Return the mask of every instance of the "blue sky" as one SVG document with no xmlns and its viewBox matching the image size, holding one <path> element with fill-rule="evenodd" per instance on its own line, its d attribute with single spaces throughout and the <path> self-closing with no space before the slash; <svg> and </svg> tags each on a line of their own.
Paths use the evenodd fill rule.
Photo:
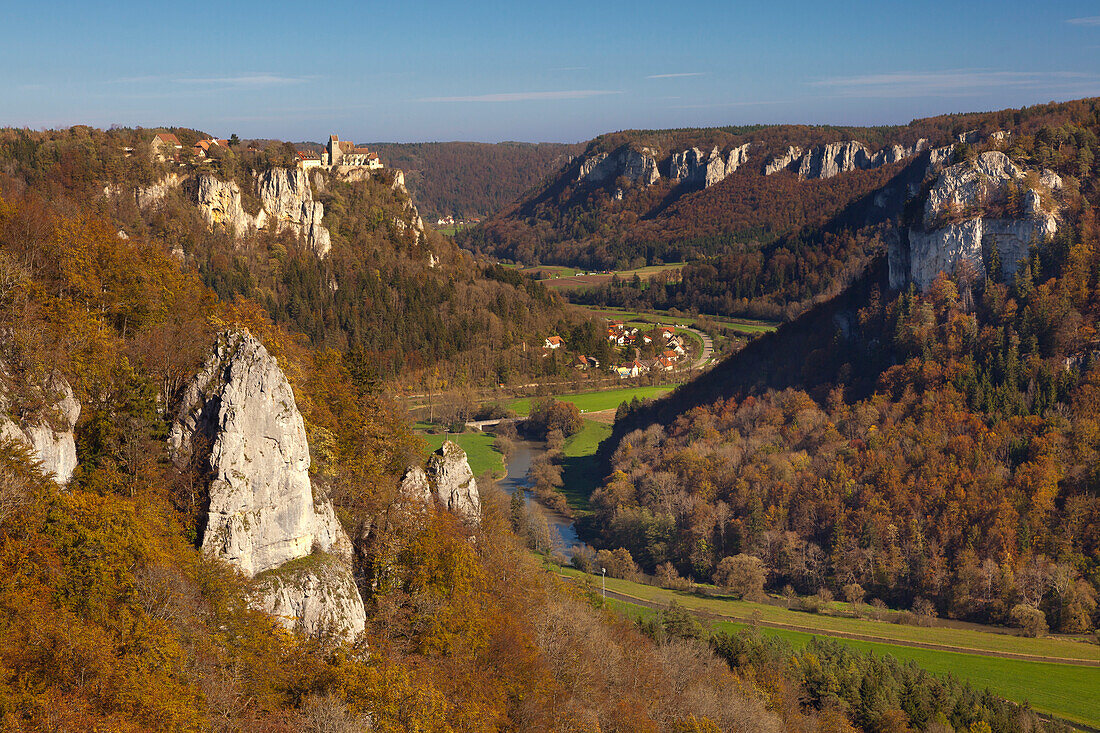
<svg viewBox="0 0 1100 733">
<path fill-rule="evenodd" d="M 97 2 L 0 2 L 0 125 L 40 128 L 75 125 L 183 125 L 222 135 L 322 141 L 331 131 L 357 141 L 481 140 L 578 141 L 612 130 L 765 123 L 889 124 L 946 112 L 986 110 L 1100 95 L 1100 3 L 1083 1 L 873 2 L 826 3 L 788 0 L 757 2 L 570 0 L 551 2 L 283 2 L 188 3 Z"/>
</svg>

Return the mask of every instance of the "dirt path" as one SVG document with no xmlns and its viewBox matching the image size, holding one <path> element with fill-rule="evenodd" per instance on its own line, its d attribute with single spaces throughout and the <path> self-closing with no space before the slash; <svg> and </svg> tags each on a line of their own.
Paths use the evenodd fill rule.
<svg viewBox="0 0 1100 733">
<path fill-rule="evenodd" d="M 715 613 L 698 609 L 688 609 L 696 614 L 711 619 L 729 621 L 759 626 L 800 632 L 821 636 L 841 638 L 893 645 L 1018 660 L 1092 667 L 1100 667 L 1100 660 L 1079 659 L 1043 656 L 1021 653 L 979 649 L 927 642 L 921 642 L 847 632 L 828 630 L 817 628 Z M 666 609 L 668 604 L 648 600 L 615 591 L 607 590 L 607 597 L 657 610 Z M 572 582 L 568 576 L 560 576 L 566 579 Z"/>
</svg>

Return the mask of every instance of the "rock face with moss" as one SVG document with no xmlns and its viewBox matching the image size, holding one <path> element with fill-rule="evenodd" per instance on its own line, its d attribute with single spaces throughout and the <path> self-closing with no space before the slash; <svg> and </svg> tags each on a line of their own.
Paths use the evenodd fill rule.
<svg viewBox="0 0 1100 733">
<path fill-rule="evenodd" d="M 23 445 L 30 451 L 45 473 L 50 474 L 58 484 L 64 485 L 71 479 L 77 464 L 76 449 L 73 430 L 80 413 L 81 405 L 74 395 L 69 383 L 59 376 L 54 376 L 46 385 L 41 396 L 44 407 L 37 415 L 20 419 L 9 415 L 10 403 L 0 384 L 0 439 L 7 439 Z"/>
<path fill-rule="evenodd" d="M 221 334 L 214 353 L 189 386 L 169 435 L 170 452 L 178 465 L 197 464 L 209 475 L 209 507 L 201 543 L 203 552 L 229 562 L 251 577 L 320 551 L 340 560 L 323 577 L 332 578 L 336 572 L 344 573 L 338 587 L 353 588 L 350 541 L 337 520 L 331 501 L 314 495 L 309 476 L 310 458 L 303 417 L 298 410 L 291 386 L 276 361 L 246 329 Z M 286 590 L 290 582 L 278 586 L 283 598 L 298 597 L 298 608 L 312 608 L 305 600 L 321 604 L 323 597 L 314 592 L 320 582 L 316 577 L 293 592 Z M 355 618 L 349 618 L 342 600 L 339 609 L 309 611 L 309 619 L 327 618 L 327 612 L 345 619 L 349 628 L 362 630 L 363 612 L 360 598 Z M 321 631 L 303 616 L 295 621 L 311 633 Z M 346 596 L 342 589 L 330 598 Z"/>
</svg>

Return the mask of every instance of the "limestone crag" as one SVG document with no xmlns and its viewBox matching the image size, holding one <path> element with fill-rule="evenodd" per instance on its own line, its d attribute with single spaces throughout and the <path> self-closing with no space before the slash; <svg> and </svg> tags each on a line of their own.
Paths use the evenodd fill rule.
<svg viewBox="0 0 1100 733">
<path fill-rule="evenodd" d="M 56 375 L 47 384 L 44 397 L 48 406 L 44 414 L 18 421 L 9 415 L 10 403 L 0 389 L 0 439 L 6 439 L 24 445 L 38 462 L 43 472 L 52 476 L 58 484 L 63 485 L 69 482 L 77 465 L 77 457 L 73 430 L 80 413 L 81 406 L 67 381 Z"/>
<path fill-rule="evenodd" d="M 210 173 L 199 173 L 187 186 L 194 201 L 209 226 L 222 226 L 238 235 L 243 235 L 272 223 L 277 232 L 288 231 L 303 239 L 319 257 L 324 258 L 331 248 L 330 232 L 321 224 L 324 213 L 323 203 L 314 200 L 306 172 L 300 169 L 274 168 L 258 175 L 254 180 L 254 193 L 258 196 L 261 206 L 255 215 L 247 213 L 243 206 L 241 189 L 235 181 L 224 181 Z"/>
<path fill-rule="evenodd" d="M 177 464 L 187 463 L 195 450 L 209 450 L 210 498 L 206 528 L 201 542 L 204 552 L 223 558 L 250 576 L 310 553 L 315 545 L 325 552 L 350 553 L 350 545 L 327 501 L 315 502 L 308 473 L 310 458 L 302 416 L 297 409 L 292 389 L 276 361 L 247 330 L 221 334 L 216 351 L 186 390 L 179 414 L 170 431 L 168 445 Z"/>
<path fill-rule="evenodd" d="M 708 155 L 704 155 L 698 148 L 692 148 L 672 155 L 669 164 L 669 178 L 678 182 L 709 187 L 723 180 L 734 172 L 747 161 L 751 143 L 747 143 L 730 150 L 724 158 L 720 153 L 718 148 L 714 147 Z"/>
<path fill-rule="evenodd" d="M 1050 238 L 1058 230 L 1052 191 L 1062 188 L 1062 181 L 1054 172 L 1042 171 L 1039 176 L 1041 190 L 1029 189 L 1022 192 L 1022 210 L 1019 216 L 989 215 L 987 210 L 1005 202 L 1009 182 L 1022 182 L 1026 173 L 999 150 L 980 154 L 974 161 L 964 161 L 946 168 L 940 173 L 927 195 L 921 225 L 910 230 L 906 237 L 893 244 L 889 252 L 890 282 L 893 287 L 903 287 L 911 282 L 924 291 L 940 272 L 952 273 L 965 261 L 981 276 L 1005 277 L 1015 273 L 1018 261 L 1027 257 L 1029 248 Z M 990 259 L 994 250 L 1001 265 L 998 272 L 990 272 Z"/>
<path fill-rule="evenodd" d="M 403 499 L 425 503 L 431 500 L 432 491 L 428 476 L 424 468 L 419 466 L 413 466 L 407 470 L 399 486 L 399 496 Z"/>
<path fill-rule="evenodd" d="M 278 584 L 261 584 L 260 607 L 280 609 L 278 616 L 287 616 L 289 608 L 301 612 L 292 624 L 283 620 L 288 627 L 302 628 L 311 633 L 336 630 L 327 626 L 330 619 L 342 619 L 340 627 L 361 628 L 362 602 L 356 590 L 353 598 L 346 589 L 356 587 L 351 572 L 352 547 L 329 500 L 315 498 L 309 475 L 310 458 L 303 420 L 287 378 L 266 348 L 245 329 L 221 334 L 214 353 L 186 390 L 179 414 L 169 433 L 170 454 L 179 466 L 202 461 L 209 476 L 209 504 L 201 543 L 204 553 L 229 562 L 250 577 L 322 551 L 339 560 L 323 574 L 281 576 Z M 339 578 L 324 594 L 317 590 L 330 578 Z M 358 598 L 358 611 L 351 613 L 347 610 Z"/>
<path fill-rule="evenodd" d="M 237 235 L 242 235 L 253 229 L 262 227 L 266 219 L 266 214 L 262 209 L 254 216 L 246 212 L 243 208 L 240 189 L 236 181 L 224 181 L 211 173 L 201 173 L 194 178 L 189 187 L 193 199 L 203 217 L 210 227 L 220 226 Z"/>
<path fill-rule="evenodd" d="M 399 487 L 398 498 L 404 501 L 426 504 L 431 501 L 433 493 L 442 506 L 473 523 L 481 522 L 481 503 L 476 481 L 464 450 L 453 441 L 447 440 L 429 458 L 426 468 L 415 466 L 408 469 Z"/>
<path fill-rule="evenodd" d="M 321 223 L 324 213 L 323 203 L 314 200 L 310 184 L 305 171 L 301 169 L 273 168 L 259 175 L 255 185 L 265 213 L 274 221 L 277 231 L 289 230 L 305 240 L 319 257 L 324 258 L 331 248 L 330 232 Z"/>
<path fill-rule="evenodd" d="M 352 639 L 364 631 L 366 622 L 365 608 L 356 583 L 345 558 L 314 555 L 278 569 L 261 574 L 255 583 L 253 604 L 273 616 L 287 629 L 300 631 L 310 636 L 325 633 Z"/>
<path fill-rule="evenodd" d="M 764 171 L 765 175 L 771 175 L 780 171 L 785 170 L 791 167 L 795 161 L 800 159 L 802 155 L 802 148 L 794 146 L 789 146 L 785 152 L 766 164 Z"/>
<path fill-rule="evenodd" d="M 765 166 L 765 175 L 771 175 L 783 170 L 796 170 L 800 179 L 826 179 L 849 171 L 873 169 L 909 158 L 929 148 L 928 140 L 920 139 L 913 146 L 891 145 L 872 154 L 864 144 L 854 140 L 830 143 L 817 146 L 804 152 L 798 147 L 789 146 L 786 152 L 776 157 Z"/>
<path fill-rule="evenodd" d="M 613 181 L 620 177 L 624 177 L 633 182 L 650 185 L 660 179 L 658 164 L 653 151 L 648 148 L 636 150 L 629 146 L 624 146 L 611 153 L 599 153 L 583 161 L 580 166 L 577 178 L 578 182 L 584 181 L 597 184 Z"/>
</svg>

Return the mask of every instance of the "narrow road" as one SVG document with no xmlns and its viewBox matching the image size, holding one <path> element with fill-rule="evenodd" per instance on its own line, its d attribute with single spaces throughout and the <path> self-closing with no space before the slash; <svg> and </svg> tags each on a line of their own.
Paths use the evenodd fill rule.
<svg viewBox="0 0 1100 733">
<path fill-rule="evenodd" d="M 689 331 L 697 335 L 702 339 L 703 345 L 700 355 L 696 360 L 689 368 L 694 370 L 701 368 L 710 360 L 714 352 L 714 348 L 713 339 L 707 334 L 693 328 L 686 328 L 682 329 Z"/>
</svg>

